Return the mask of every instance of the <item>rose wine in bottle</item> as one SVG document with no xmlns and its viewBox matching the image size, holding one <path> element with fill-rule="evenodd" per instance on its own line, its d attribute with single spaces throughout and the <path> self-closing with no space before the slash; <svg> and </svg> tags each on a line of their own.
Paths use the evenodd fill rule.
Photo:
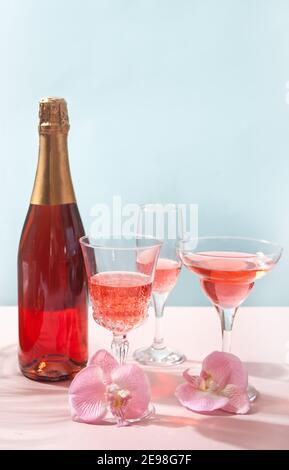
<svg viewBox="0 0 289 470">
<path fill-rule="evenodd" d="M 28 378 L 43 381 L 55 381 L 71 378 L 87 363 L 87 285 L 83 259 L 79 242 L 79 238 L 85 234 L 76 202 L 69 168 L 67 139 L 69 124 L 66 101 L 59 98 L 46 98 L 40 101 L 39 121 L 39 131 L 40 139 L 38 165 L 30 205 L 21 236 L 18 255 L 18 294 L 19 316 L 19 362 L 22 373 Z"/>
</svg>

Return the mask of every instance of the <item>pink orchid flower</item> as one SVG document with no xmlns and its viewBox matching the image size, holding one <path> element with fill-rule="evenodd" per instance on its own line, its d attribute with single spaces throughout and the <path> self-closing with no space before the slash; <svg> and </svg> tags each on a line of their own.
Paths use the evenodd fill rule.
<svg viewBox="0 0 289 470">
<path fill-rule="evenodd" d="M 215 351 L 206 357 L 203 362 L 200 376 L 191 376 L 188 369 L 182 374 L 187 382 L 178 386 L 176 390 L 176 396 L 182 405 L 194 411 L 201 412 L 210 412 L 219 409 L 232 413 L 243 414 L 247 413 L 250 407 L 250 404 L 247 393 L 248 381 L 248 375 L 246 370 L 239 358 L 232 354 L 228 353 Z"/>
<path fill-rule="evenodd" d="M 142 416 L 147 409 L 150 401 L 150 389 L 148 380 L 144 372 L 136 365 L 124 365 L 120 366 L 114 357 L 105 350 L 98 350 L 89 361 L 87 367 L 83 369 L 76 375 L 69 388 L 69 401 L 72 418 L 76 421 L 85 423 L 96 424 L 103 422 L 109 410 L 116 419 L 119 426 L 123 426 L 129 424 L 127 419 L 136 419 Z"/>
</svg>

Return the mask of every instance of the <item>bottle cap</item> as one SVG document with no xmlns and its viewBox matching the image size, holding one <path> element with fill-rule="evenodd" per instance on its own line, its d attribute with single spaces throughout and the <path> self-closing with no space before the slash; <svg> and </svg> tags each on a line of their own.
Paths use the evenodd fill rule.
<svg viewBox="0 0 289 470">
<path fill-rule="evenodd" d="M 62 98 L 51 97 L 47 97 L 40 100 L 39 107 L 39 130 L 40 134 L 50 134 L 56 132 L 67 133 L 70 127 L 68 114 L 67 105 L 66 101 Z"/>
</svg>

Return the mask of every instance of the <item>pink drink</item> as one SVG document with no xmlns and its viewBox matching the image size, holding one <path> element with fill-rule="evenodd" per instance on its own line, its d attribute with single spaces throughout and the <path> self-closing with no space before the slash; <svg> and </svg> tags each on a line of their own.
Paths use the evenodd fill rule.
<svg viewBox="0 0 289 470">
<path fill-rule="evenodd" d="M 181 269 L 181 263 L 182 262 L 166 258 L 158 258 L 155 274 L 155 279 L 153 285 L 153 292 L 160 293 L 165 293 L 170 291 L 175 285 Z M 146 274 L 151 272 L 152 268 L 152 263 L 155 261 L 151 259 L 151 255 L 146 249 L 138 255 L 137 265 L 140 272 Z"/>
<path fill-rule="evenodd" d="M 201 285 L 204 291 L 215 305 L 224 308 L 233 308 L 238 306 L 244 301 L 254 284 L 254 281 L 267 273 L 274 265 L 274 261 L 261 253 L 259 254 L 253 254 L 238 252 L 215 252 L 207 251 L 209 252 L 189 253 L 182 256 L 182 260 L 185 266 L 190 270 L 200 276 Z"/>
<path fill-rule="evenodd" d="M 175 285 L 179 276 L 181 268 L 181 263 L 175 260 L 168 259 L 164 258 L 159 258 L 156 269 L 155 275 L 155 279 L 153 285 L 153 291 L 159 293 L 166 293 L 171 291 Z"/>
<path fill-rule="evenodd" d="M 141 324 L 146 316 L 152 288 L 150 277 L 144 274 L 131 272 L 116 272 L 103 272 L 95 275 L 90 278 L 89 287 L 92 300 L 93 310 L 93 315 L 96 322 L 102 326 L 116 333 L 122 334 Z"/>
</svg>

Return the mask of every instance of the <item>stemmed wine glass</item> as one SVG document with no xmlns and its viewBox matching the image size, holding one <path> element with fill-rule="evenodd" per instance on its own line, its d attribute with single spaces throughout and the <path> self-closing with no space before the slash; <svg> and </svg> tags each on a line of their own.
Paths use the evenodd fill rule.
<svg viewBox="0 0 289 470">
<path fill-rule="evenodd" d="M 161 245 L 160 241 L 147 237 L 126 238 L 122 236 L 118 239 L 95 239 L 85 236 L 80 239 L 88 280 L 89 291 L 92 303 L 94 321 L 113 333 L 112 352 L 120 364 L 126 363 L 129 345 L 126 333 L 142 324 L 146 317 L 152 290 L 152 284 L 155 272 L 155 268 Z M 139 270 L 138 261 L 143 253 L 147 254 L 143 272 Z"/>
<path fill-rule="evenodd" d="M 280 258 L 283 250 L 279 245 L 262 240 L 234 237 L 202 237 L 182 240 L 178 244 L 179 255 L 184 265 L 191 271 L 199 276 L 202 288 L 214 305 L 220 317 L 222 332 L 222 350 L 229 353 L 231 349 L 231 336 L 234 319 L 239 307 L 249 294 L 256 280 L 262 277 L 274 267 Z M 253 387 L 249 386 L 248 393 L 251 402 L 256 398 L 257 392 Z"/>
<path fill-rule="evenodd" d="M 169 204 L 165 205 L 157 204 L 149 204 L 140 206 L 138 225 L 138 233 L 140 233 L 158 238 L 162 240 L 162 245 L 159 258 L 157 263 L 152 295 L 155 313 L 155 332 L 152 345 L 135 351 L 133 356 L 136 361 L 146 365 L 174 365 L 182 363 L 186 358 L 183 354 L 165 345 L 162 330 L 162 321 L 165 304 L 169 294 L 174 287 L 176 283 L 181 270 L 181 261 L 177 255 L 176 246 L 176 239 L 183 237 L 183 228 L 182 213 L 175 204 Z M 140 269 L 146 261 L 146 253 L 141 251 L 138 262 Z"/>
</svg>

